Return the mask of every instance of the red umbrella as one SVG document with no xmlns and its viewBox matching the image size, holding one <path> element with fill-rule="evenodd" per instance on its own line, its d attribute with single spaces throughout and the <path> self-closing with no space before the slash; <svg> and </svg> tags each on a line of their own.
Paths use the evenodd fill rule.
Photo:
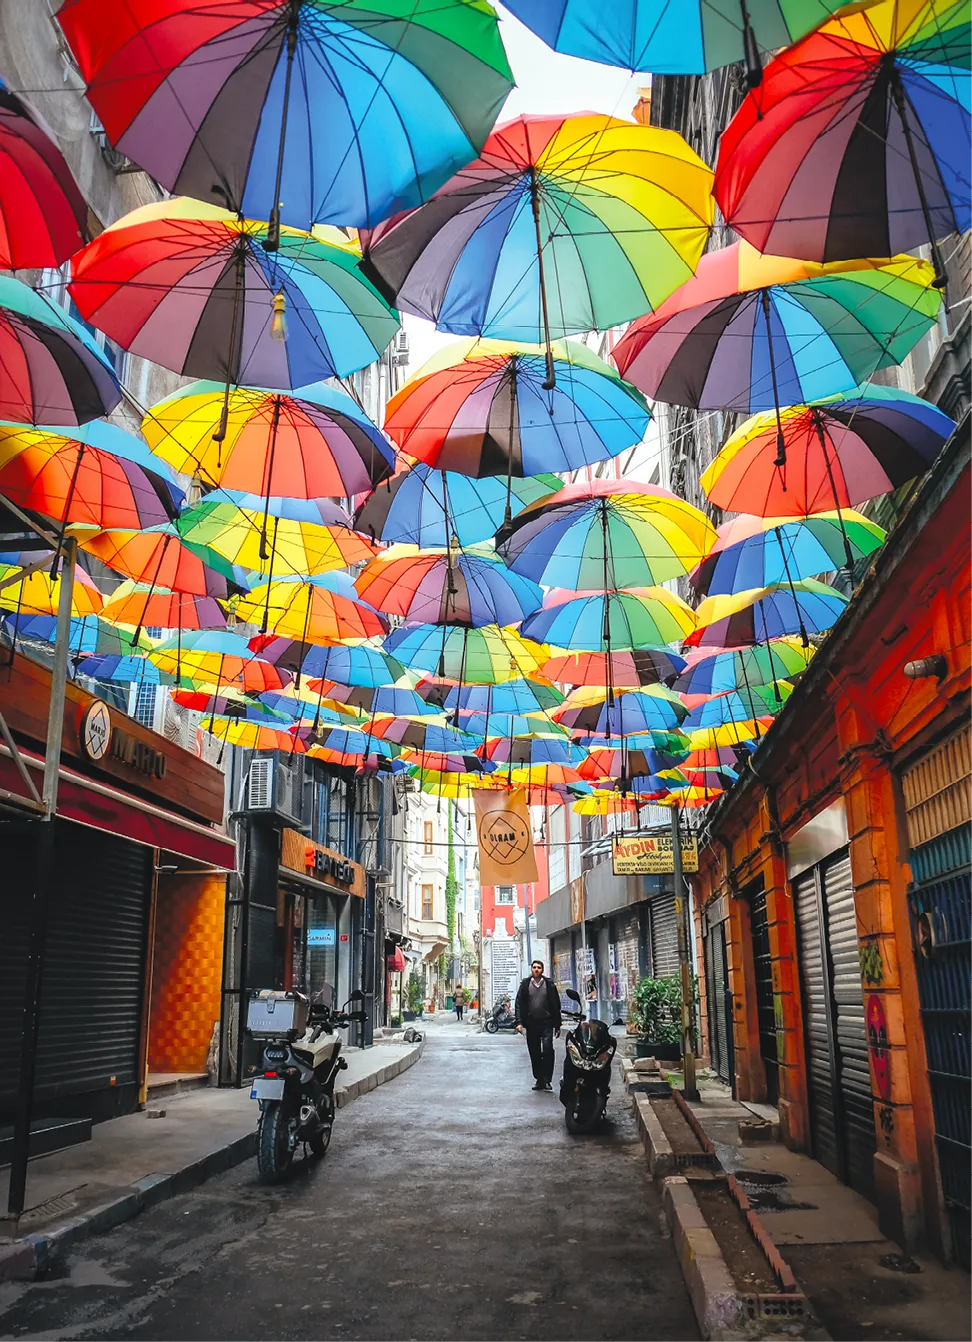
<svg viewBox="0 0 972 1342">
<path fill-rule="evenodd" d="M 138 582 L 149 582 L 158 587 L 193 595 L 223 598 L 227 595 L 226 578 L 207 563 L 181 540 L 171 524 L 139 531 L 119 528 L 103 531 L 85 540 L 82 547 L 108 567 Z"/>
<path fill-rule="evenodd" d="M 87 225 L 87 206 L 63 157 L 39 114 L 21 97 L 9 92 L 0 78 L 0 269 L 58 267 L 84 242 Z"/>
</svg>

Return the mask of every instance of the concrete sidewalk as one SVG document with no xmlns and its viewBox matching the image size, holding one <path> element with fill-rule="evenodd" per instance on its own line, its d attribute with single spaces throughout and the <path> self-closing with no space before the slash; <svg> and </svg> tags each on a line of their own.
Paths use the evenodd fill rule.
<svg viewBox="0 0 972 1342">
<path fill-rule="evenodd" d="M 0 1280 L 30 1278 L 67 1244 L 95 1231 L 107 1229 L 131 1218 L 143 1209 L 182 1192 L 254 1155 L 258 1109 L 245 1090 L 202 1088 L 151 1100 L 147 1110 L 93 1126 L 91 1141 L 32 1160 L 28 1172 L 28 1208 L 18 1222 L 0 1218 Z M 348 1067 L 340 1076 L 334 1095 L 339 1109 L 412 1066 L 421 1054 L 423 1045 L 383 1042 L 366 1049 L 344 1049 Z M 0 1170 L 0 1206 L 6 1207 L 9 1168 Z"/>
</svg>

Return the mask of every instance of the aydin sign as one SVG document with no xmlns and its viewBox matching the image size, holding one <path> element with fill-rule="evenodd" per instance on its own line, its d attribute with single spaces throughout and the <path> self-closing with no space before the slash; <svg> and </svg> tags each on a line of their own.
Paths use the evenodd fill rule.
<svg viewBox="0 0 972 1342">
<path fill-rule="evenodd" d="M 613 874 L 619 875 L 666 874 L 674 872 L 674 855 L 671 835 L 651 835 L 627 834 L 613 836 Z M 692 873 L 698 872 L 698 856 L 697 841 L 694 836 L 683 835 L 681 839 L 682 871 Z"/>
</svg>

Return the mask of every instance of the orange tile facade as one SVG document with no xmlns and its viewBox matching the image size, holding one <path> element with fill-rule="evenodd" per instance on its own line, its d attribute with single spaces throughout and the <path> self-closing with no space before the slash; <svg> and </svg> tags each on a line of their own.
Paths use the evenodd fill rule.
<svg viewBox="0 0 972 1342">
<path fill-rule="evenodd" d="M 222 875 L 186 875 L 160 873 L 156 913 L 148 1053 L 150 1073 L 169 1072 L 204 1073 L 214 1022 L 219 1019 L 226 877 Z"/>
</svg>

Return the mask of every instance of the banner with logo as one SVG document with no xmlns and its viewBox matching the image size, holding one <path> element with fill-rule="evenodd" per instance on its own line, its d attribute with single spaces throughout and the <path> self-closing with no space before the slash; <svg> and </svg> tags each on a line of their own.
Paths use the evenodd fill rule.
<svg viewBox="0 0 972 1342">
<path fill-rule="evenodd" d="M 476 808 L 480 874 L 480 884 L 486 886 L 527 884 L 539 880 L 532 833 L 532 826 L 525 793 L 521 788 L 510 792 L 473 790 Z"/>
<path fill-rule="evenodd" d="M 613 875 L 665 874 L 674 872 L 674 856 L 672 838 L 667 835 L 642 835 L 630 834 L 613 836 Z M 682 834 L 680 843 L 683 873 L 698 873 L 698 857 L 697 840 L 695 836 Z"/>
</svg>

